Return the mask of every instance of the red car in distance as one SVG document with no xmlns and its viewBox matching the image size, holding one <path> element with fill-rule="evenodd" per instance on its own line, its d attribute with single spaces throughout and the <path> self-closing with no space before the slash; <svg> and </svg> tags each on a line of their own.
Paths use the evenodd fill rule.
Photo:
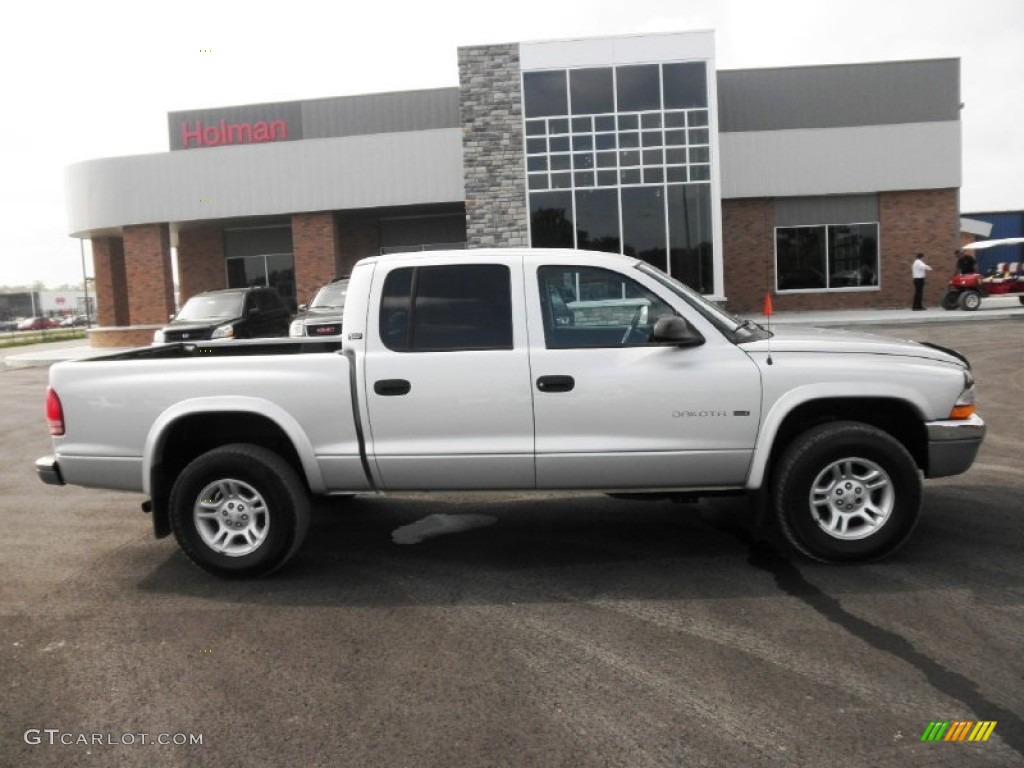
<svg viewBox="0 0 1024 768">
<path fill-rule="evenodd" d="M 44 330 L 57 327 L 59 323 L 53 319 L 40 316 L 26 319 L 20 322 L 16 328 L 20 331 L 29 330 Z"/>
</svg>

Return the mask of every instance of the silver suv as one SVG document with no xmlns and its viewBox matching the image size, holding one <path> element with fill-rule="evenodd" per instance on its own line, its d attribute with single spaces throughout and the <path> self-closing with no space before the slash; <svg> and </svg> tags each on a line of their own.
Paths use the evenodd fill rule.
<svg viewBox="0 0 1024 768">
<path fill-rule="evenodd" d="M 342 329 L 342 320 L 344 307 L 349 285 L 349 277 L 345 276 L 334 280 L 320 288 L 310 305 L 300 305 L 299 312 L 289 326 L 289 337 L 322 337 L 340 336 Z"/>
</svg>

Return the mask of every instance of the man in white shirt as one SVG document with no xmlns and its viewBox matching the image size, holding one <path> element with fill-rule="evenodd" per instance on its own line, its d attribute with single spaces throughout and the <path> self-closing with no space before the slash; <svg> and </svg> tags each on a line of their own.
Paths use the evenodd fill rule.
<svg viewBox="0 0 1024 768">
<path fill-rule="evenodd" d="M 914 292 L 912 310 L 917 311 L 924 310 L 923 301 L 923 292 L 925 283 L 926 275 L 932 268 L 925 263 L 925 258 L 923 253 L 918 253 L 916 258 L 912 265 L 912 275 L 914 287 Z"/>
</svg>

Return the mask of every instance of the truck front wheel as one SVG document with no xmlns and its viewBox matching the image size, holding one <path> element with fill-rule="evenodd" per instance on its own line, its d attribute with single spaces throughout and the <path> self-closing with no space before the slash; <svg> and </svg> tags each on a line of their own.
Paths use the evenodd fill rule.
<svg viewBox="0 0 1024 768">
<path fill-rule="evenodd" d="M 921 479 L 915 462 L 903 445 L 886 432 L 861 422 L 833 422 L 813 428 L 798 437 L 784 452 L 775 469 L 772 501 L 775 515 L 784 536 L 799 552 L 822 562 L 854 562 L 880 558 L 897 549 L 908 537 L 916 524 L 921 502 Z"/>
<path fill-rule="evenodd" d="M 296 470 L 277 454 L 263 447 L 247 444 L 230 444 L 204 453 L 188 464 L 175 481 L 170 495 L 169 508 L 172 529 L 183 552 L 200 568 L 222 577 L 252 577 L 265 575 L 280 567 L 299 549 L 308 528 L 310 513 L 309 495 Z"/>
</svg>

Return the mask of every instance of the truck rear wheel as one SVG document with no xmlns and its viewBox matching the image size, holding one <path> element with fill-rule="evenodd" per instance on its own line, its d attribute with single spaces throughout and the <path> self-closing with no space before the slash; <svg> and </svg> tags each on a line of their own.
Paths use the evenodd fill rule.
<svg viewBox="0 0 1024 768">
<path fill-rule="evenodd" d="M 876 559 L 891 553 L 906 541 L 916 524 L 921 502 L 921 479 L 915 462 L 903 445 L 890 435 L 872 426 L 857 422 L 835 422 L 816 427 L 799 436 L 784 452 L 774 474 L 772 505 L 782 533 L 795 548 L 810 558 L 824 562 L 852 562 Z"/>
<path fill-rule="evenodd" d="M 179 475 L 171 491 L 169 509 L 172 529 L 183 552 L 200 568 L 222 577 L 252 577 L 266 575 L 286 563 L 299 548 L 308 530 L 310 506 L 307 490 L 294 468 L 277 454 L 265 448 L 249 444 L 230 444 L 210 451 L 194 459 Z"/>
</svg>

